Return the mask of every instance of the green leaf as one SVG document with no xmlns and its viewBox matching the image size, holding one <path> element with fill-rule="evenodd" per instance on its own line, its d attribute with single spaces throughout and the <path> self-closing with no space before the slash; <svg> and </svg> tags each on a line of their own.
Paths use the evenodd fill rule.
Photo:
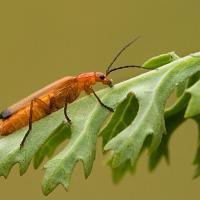
<svg viewBox="0 0 200 200">
<path fill-rule="evenodd" d="M 138 113 L 136 117 L 129 127 L 125 129 L 108 143 L 105 147 L 105 150 L 113 150 L 113 159 L 112 166 L 116 167 L 120 165 L 124 162 L 129 159 L 130 159 L 133 166 L 141 150 L 144 142 L 148 135 L 152 135 L 152 142 L 150 148 L 150 152 L 153 152 L 159 145 L 162 138 L 162 134 L 166 132 L 165 128 L 164 115 L 164 107 L 167 99 L 172 92 L 176 87 L 176 85 L 183 81 L 198 71 L 200 66 L 196 63 L 196 68 L 193 64 L 197 61 L 198 62 L 200 59 L 196 57 L 196 60 L 193 61 L 194 57 L 186 57 L 177 60 L 158 69 L 148 74 L 151 75 L 147 77 L 144 75 L 136 78 L 134 84 L 132 92 L 134 93 L 139 102 L 139 108 Z M 146 77 L 142 84 L 138 84 L 142 78 Z"/>
<path fill-rule="evenodd" d="M 124 129 L 128 126 L 129 126 L 131 122 L 132 122 L 136 115 L 139 107 L 138 102 L 133 93 L 128 93 L 126 100 L 125 98 L 116 109 L 109 123 L 100 134 L 101 135 L 103 136 L 103 145 L 104 147 L 107 143 L 109 141 Z"/>
<path fill-rule="evenodd" d="M 188 89 L 187 90 L 188 93 L 191 94 L 191 98 L 188 105 L 185 115 L 185 117 L 192 117 L 197 115 L 200 114 L 200 108 L 199 104 L 200 96 L 200 81 L 198 81 L 198 82 Z"/>
<path fill-rule="evenodd" d="M 189 100 L 189 95 L 184 94 L 175 104 L 169 109 L 165 112 L 165 118 L 166 134 L 164 134 L 161 142 L 158 148 L 150 155 L 149 164 L 149 169 L 152 170 L 156 167 L 162 157 L 165 157 L 167 162 L 169 163 L 169 152 L 168 147 L 169 141 L 173 132 L 175 131 L 178 126 L 186 120 L 184 117 L 184 115 L 187 103 Z"/>
<path fill-rule="evenodd" d="M 200 176 L 200 115 L 196 116 L 195 115 L 194 119 L 198 125 L 198 138 L 197 145 L 197 149 L 194 161 L 193 163 L 196 167 L 196 169 L 193 177 L 196 178 Z"/>
<path fill-rule="evenodd" d="M 158 148 L 165 131 L 164 110 L 167 99 L 178 84 L 184 81 L 200 70 L 200 57 L 192 55 L 180 58 L 168 64 L 134 78 L 128 80 L 114 86 L 112 89 L 108 88 L 97 93 L 101 99 L 105 104 L 114 108 L 119 115 L 124 112 L 118 112 L 122 109 L 123 101 L 125 110 L 130 113 L 125 113 L 120 117 L 114 113 L 111 117 L 110 123 L 115 127 L 119 119 L 127 121 L 126 126 L 122 126 L 123 123 L 119 123 L 120 131 L 116 130 L 112 132 L 112 126 L 108 123 L 104 136 L 105 150 L 112 150 L 112 167 L 117 169 L 119 178 L 130 165 L 133 168 L 144 146 L 152 152 Z M 18 162 L 20 165 L 20 174 L 25 173 L 32 159 L 35 159 L 35 167 L 38 167 L 46 155 L 51 155 L 59 143 L 71 134 L 71 138 L 63 150 L 62 150 L 45 164 L 45 174 L 42 186 L 45 195 L 49 194 L 60 183 L 67 189 L 69 185 L 73 170 L 78 160 L 83 163 L 85 177 L 87 178 L 91 171 L 96 152 L 96 143 L 99 132 L 108 118 L 112 113 L 100 106 L 94 96 L 87 96 L 73 103 L 69 107 L 69 115 L 72 120 L 71 130 L 66 128 L 66 136 L 64 136 L 64 130 L 59 134 L 59 128 L 62 124 L 64 118 L 62 109 L 48 116 L 33 124 L 33 129 L 25 144 L 24 148 L 20 151 L 19 146 L 22 139 L 27 130 L 26 127 L 0 140 L 0 175 L 7 177 L 12 166 Z M 151 146 L 144 145 L 145 139 L 151 135 Z M 131 120 L 125 117 L 132 115 Z M 126 98 L 129 93 L 130 97 Z M 132 105 L 136 107 L 128 107 Z"/>
<path fill-rule="evenodd" d="M 109 141 L 124 129 L 132 122 L 136 115 L 139 107 L 138 102 L 133 93 L 128 93 L 127 98 L 122 101 L 115 111 L 109 123 L 103 130 L 100 134 L 103 138 L 103 145 L 104 147 L 107 143 Z M 127 171 L 133 172 L 135 168 L 136 167 L 131 166 L 130 161 L 127 161 L 115 169 L 111 167 L 112 171 L 112 177 L 114 182 L 117 183 L 120 181 L 126 172 Z M 112 161 L 111 159 L 108 161 L 108 165 L 111 166 Z"/>
<path fill-rule="evenodd" d="M 34 157 L 34 168 L 37 169 L 40 165 L 46 156 L 48 156 L 48 158 L 51 158 L 56 149 L 61 143 L 67 139 L 69 139 L 71 135 L 71 133 L 68 125 L 67 127 L 65 123 L 63 123 L 49 136 L 43 145 L 39 148 Z M 69 130 L 67 130 L 68 128 Z"/>
<path fill-rule="evenodd" d="M 30 163 L 34 156 L 45 143 L 60 125 L 62 124 L 63 120 L 63 116 L 61 115 L 62 111 L 60 111 L 46 117 L 35 123 L 34 123 L 32 132 L 28 138 L 26 143 L 23 149 L 19 149 L 22 139 L 27 130 L 27 127 L 23 128 L 15 133 L 8 136 L 0 140 L 0 175 L 7 177 L 10 171 L 10 170 L 14 164 L 19 163 L 20 165 L 20 174 L 23 175 L 26 171 Z M 66 129 L 66 133 L 66 135 L 71 134 L 67 132 L 68 131 L 70 130 Z"/>
<path fill-rule="evenodd" d="M 112 168 L 112 160 L 111 158 L 108 162 L 108 164 L 111 168 L 112 172 L 112 178 L 114 182 L 115 183 L 119 183 L 124 176 L 126 172 L 130 172 L 132 174 L 135 172 L 136 166 L 132 166 L 130 162 L 130 160 L 128 160 L 123 163 L 119 166 L 115 168 Z"/>
<path fill-rule="evenodd" d="M 108 126 L 102 131 L 103 139 L 103 146 L 111 139 L 124 129 L 132 122 L 136 115 L 138 110 L 138 102 L 136 98 L 134 98 L 134 101 L 129 101 L 132 100 L 127 97 L 118 107 L 118 108 L 115 112 Z M 165 64 L 167 64 L 179 58 L 174 52 L 170 52 L 170 53 L 160 55 L 153 58 L 144 63 L 143 67 L 151 69 L 160 67 Z M 113 180 L 117 184 L 123 177 L 127 171 L 128 171 L 132 173 L 134 172 L 136 167 L 135 166 L 131 166 L 131 164 L 129 160 L 127 160 L 118 167 L 114 168 L 111 167 Z M 107 165 L 111 166 L 112 160 L 111 158 Z M 158 152 L 157 150 L 156 153 Z"/>
<path fill-rule="evenodd" d="M 174 53 L 176 52 L 168 52 L 170 53 L 162 54 L 160 55 L 152 58 L 147 61 L 143 64 L 143 67 L 147 69 L 155 69 L 162 66 L 174 61 L 180 58 L 179 57 L 179 56 Z"/>
<path fill-rule="evenodd" d="M 183 93 L 173 105 L 165 111 L 165 118 L 166 134 L 164 134 L 161 142 L 159 146 L 156 151 L 153 152 L 150 156 L 149 165 L 149 169 L 152 170 L 156 167 L 162 157 L 165 157 L 167 162 L 169 163 L 169 155 L 168 144 L 172 134 L 176 129 L 179 125 L 180 125 L 186 120 L 184 117 L 185 111 L 188 105 L 189 99 L 190 101 L 190 96 L 187 91 L 188 90 L 183 90 Z M 185 80 L 185 89 L 189 88 L 190 87 L 196 82 L 199 80 L 199 73 L 197 73 Z M 180 85 L 176 86 L 179 87 L 179 86 Z"/>
<path fill-rule="evenodd" d="M 181 83 L 177 85 L 176 92 L 176 96 L 179 97 L 184 93 L 186 88 L 187 88 L 188 82 L 188 80 L 186 80 Z"/>
</svg>

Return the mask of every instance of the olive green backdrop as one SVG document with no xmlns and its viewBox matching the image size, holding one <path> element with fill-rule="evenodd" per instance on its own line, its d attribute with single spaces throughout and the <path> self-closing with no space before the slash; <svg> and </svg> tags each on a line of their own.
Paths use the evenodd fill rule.
<svg viewBox="0 0 200 200">
<path fill-rule="evenodd" d="M 141 64 L 150 57 L 164 52 L 175 51 L 181 56 L 200 50 L 199 41 L 200 32 L 199 19 L 200 0 L 170 0 L 166 1 L 160 0 L 151 1 L 137 0 L 65 0 L 50 1 L 36 0 L 32 1 L 22 0 L 1 0 L 0 7 L 0 105 L 2 109 L 49 83 L 63 76 L 76 74 L 89 71 L 105 71 L 106 66 L 120 48 L 134 36 L 140 35 L 143 37 L 121 57 L 116 66 L 131 64 Z M 129 175 L 118 185 L 112 184 L 110 169 L 106 167 L 101 154 L 99 142 L 97 157 L 91 174 L 88 180 L 84 180 L 82 167 L 79 163 L 74 172 L 69 192 L 65 192 L 63 188 L 59 187 L 48 197 L 43 197 L 40 186 L 43 174 L 42 168 L 35 171 L 31 166 L 25 176 L 19 177 L 18 166 L 14 167 L 8 179 L 0 178 L 0 199 L 42 199 L 89 199 L 151 199 L 155 200 L 182 199 L 199 199 L 200 178 L 192 181 L 194 169 L 192 165 L 197 141 L 197 128 L 195 122 L 189 121 L 179 128 L 172 138 L 170 145 L 171 165 L 167 166 L 164 159 L 153 173 L 149 173 L 147 166 L 147 155 L 143 155 L 138 164 L 137 174 L 133 176 Z M 140 70 L 129 69 L 120 72 L 116 72 L 111 75 L 116 83 L 138 74 Z"/>
</svg>

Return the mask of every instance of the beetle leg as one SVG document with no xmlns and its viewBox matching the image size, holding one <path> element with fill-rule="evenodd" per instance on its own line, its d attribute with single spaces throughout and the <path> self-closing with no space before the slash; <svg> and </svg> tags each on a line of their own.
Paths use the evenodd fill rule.
<svg viewBox="0 0 200 200">
<path fill-rule="evenodd" d="M 105 108 L 111 112 L 114 112 L 114 109 L 104 104 L 100 99 L 95 92 L 91 86 L 91 90 L 94 95 L 100 104 Z"/>
<path fill-rule="evenodd" d="M 23 147 L 26 140 L 29 134 L 32 129 L 32 120 L 33 108 L 33 104 L 34 100 L 32 100 L 30 105 L 29 118 L 29 126 L 28 130 L 25 135 L 23 139 L 20 144 L 20 149 Z"/>
<path fill-rule="evenodd" d="M 50 109 L 53 111 L 55 111 L 59 109 L 60 107 L 57 106 L 56 102 L 55 97 L 52 97 L 50 100 Z M 68 104 L 66 100 L 65 99 L 64 110 L 64 114 L 65 118 L 70 125 L 71 123 L 71 121 L 67 114 L 67 104 Z"/>
<path fill-rule="evenodd" d="M 72 123 L 70 118 L 68 117 L 67 112 L 67 102 L 65 102 L 64 108 L 64 112 L 65 118 L 70 125 Z"/>
<path fill-rule="evenodd" d="M 33 114 L 33 103 L 35 102 L 39 104 L 40 106 L 41 104 L 41 109 L 42 107 L 47 115 L 51 113 L 51 111 L 49 107 L 45 102 L 40 99 L 33 99 L 31 102 L 30 106 L 29 117 L 29 126 L 28 130 L 25 135 L 23 139 L 20 144 L 20 149 L 23 147 L 26 140 L 29 134 L 32 129 L 32 123 L 33 121 L 32 122 Z"/>
</svg>

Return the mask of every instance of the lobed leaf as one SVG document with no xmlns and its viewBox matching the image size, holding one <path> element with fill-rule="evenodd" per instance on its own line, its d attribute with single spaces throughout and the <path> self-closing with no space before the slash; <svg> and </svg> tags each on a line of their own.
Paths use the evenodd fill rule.
<svg viewBox="0 0 200 200">
<path fill-rule="evenodd" d="M 118 106 L 112 117 L 110 121 L 100 134 L 103 138 L 103 145 L 104 147 L 107 143 L 109 141 L 118 134 L 129 125 L 134 119 L 137 113 L 139 107 L 138 102 L 133 93 L 129 93 L 122 103 Z M 112 161 L 111 159 L 106 163 L 110 166 L 111 166 L 112 172 L 112 177 L 114 182 L 117 183 L 120 181 L 126 172 L 126 171 L 130 171 L 131 173 L 134 171 L 135 167 L 131 166 L 130 161 L 127 161 L 123 163 L 118 167 L 113 169 L 111 165 Z"/>
<path fill-rule="evenodd" d="M 53 155 L 56 149 L 61 143 L 67 139 L 69 139 L 71 135 L 71 132 L 68 125 L 67 124 L 67 127 L 65 123 L 62 123 L 47 139 L 43 145 L 39 148 L 34 157 L 34 168 L 37 169 L 40 165 L 46 156 L 49 158 L 51 158 Z M 70 130 L 67 130 L 68 129 Z"/>
<path fill-rule="evenodd" d="M 130 158 L 132 165 L 134 165 L 141 150 L 144 142 L 148 135 L 152 135 L 152 142 L 150 148 L 150 152 L 154 151 L 159 145 L 163 134 L 167 131 L 165 130 L 164 113 L 164 109 L 166 101 L 169 96 L 179 83 L 183 82 L 186 79 L 194 74 L 199 71 L 199 64 L 197 64 L 195 68 L 194 65 L 195 61 L 192 59 L 195 57 L 186 57 L 177 60 L 160 68 L 159 68 L 151 73 L 148 73 L 149 76 L 144 79 L 142 84 L 137 84 L 137 80 L 139 82 L 145 75 L 135 78 L 135 84 L 132 91 L 135 95 L 139 102 L 139 108 L 137 116 L 131 124 L 119 134 L 114 138 L 105 146 L 105 150 L 113 150 L 113 157 L 112 166 L 115 168 Z M 196 57 L 197 63 L 200 59 Z"/>
<path fill-rule="evenodd" d="M 111 114 L 111 120 L 107 125 L 103 132 L 104 149 L 113 151 L 111 165 L 115 172 L 115 181 L 119 180 L 123 175 L 126 170 L 132 171 L 141 152 L 144 147 L 153 152 L 158 149 L 164 134 L 170 125 L 165 123 L 166 115 L 164 115 L 164 110 L 167 99 L 170 95 L 177 87 L 177 85 L 185 81 L 190 77 L 200 71 L 200 58 L 197 54 L 177 59 L 163 66 L 159 56 L 157 62 L 155 58 L 153 61 L 159 68 L 123 82 L 116 85 L 111 89 L 103 90 L 97 93 L 105 104 L 112 107 L 117 111 L 113 114 L 108 112 L 105 108 L 101 107 L 93 96 L 87 96 L 75 102 L 69 106 L 69 115 L 73 123 L 70 129 L 64 127 L 62 122 L 64 118 L 63 114 L 63 110 L 56 112 L 39 121 L 34 123 L 32 131 L 23 149 L 19 151 L 19 145 L 27 129 L 26 127 L 0 140 L 0 175 L 7 177 L 13 165 L 19 162 L 21 174 L 25 173 L 32 159 L 34 159 L 34 164 L 36 168 L 40 165 L 45 156 L 51 156 L 57 146 L 66 139 L 71 137 L 65 148 L 45 164 L 45 174 L 42 186 L 45 195 L 49 194 L 60 183 L 67 189 L 69 185 L 73 170 L 78 161 L 82 161 L 86 179 L 89 175 L 95 158 L 97 138 L 102 127 Z M 182 116 L 182 110 L 179 112 L 174 112 L 171 116 Z M 150 135 L 149 145 L 146 145 L 146 140 Z"/>
<path fill-rule="evenodd" d="M 193 163 L 196 167 L 195 172 L 193 177 L 196 178 L 200 176 L 200 115 L 196 116 L 195 115 L 194 119 L 196 122 L 198 126 L 198 136 L 197 145 L 197 149 L 195 157 Z"/>
<path fill-rule="evenodd" d="M 192 117 L 197 115 L 200 114 L 200 108 L 199 104 L 200 96 L 200 81 L 198 81 L 198 82 L 188 89 L 187 88 L 187 93 L 191 94 L 191 98 L 188 104 L 187 111 L 186 109 L 185 117 Z"/>
<path fill-rule="evenodd" d="M 129 93 L 126 98 L 122 101 L 116 109 L 108 125 L 104 128 L 100 134 L 103 138 L 103 145 L 104 147 L 107 143 L 109 141 L 124 129 L 128 126 L 130 125 L 130 124 L 134 119 L 137 114 L 138 108 L 139 107 L 138 102 L 133 93 Z"/>
<path fill-rule="evenodd" d="M 187 93 L 187 88 L 190 88 L 193 84 L 199 80 L 199 73 L 196 73 L 181 84 L 184 84 L 184 88 L 185 88 L 182 92 L 182 94 L 175 103 L 175 104 L 166 110 L 165 111 L 165 118 L 166 134 L 164 135 L 162 140 L 157 150 L 153 152 L 150 156 L 149 165 L 149 169 L 152 170 L 156 167 L 162 157 L 165 157 L 167 162 L 169 163 L 169 155 L 168 144 L 172 134 L 176 129 L 179 126 L 187 119 L 184 117 L 186 109 L 190 100 L 190 96 L 188 92 Z M 179 87 L 179 86 L 180 85 L 176 86 Z"/>
</svg>

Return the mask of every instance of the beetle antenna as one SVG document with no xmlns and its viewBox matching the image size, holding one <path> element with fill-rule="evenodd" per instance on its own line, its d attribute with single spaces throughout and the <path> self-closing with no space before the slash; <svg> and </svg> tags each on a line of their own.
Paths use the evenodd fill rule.
<svg viewBox="0 0 200 200">
<path fill-rule="evenodd" d="M 108 75 L 111 71 L 115 71 L 114 70 L 110 70 L 110 69 L 114 63 L 123 52 L 136 41 L 141 37 L 139 36 L 138 36 L 132 40 L 121 49 L 116 55 L 112 61 L 109 65 L 106 71 L 106 75 Z M 126 67 L 128 66 L 124 67 L 124 68 L 128 68 Z M 114 69 L 117 70 L 117 69 L 118 68 Z"/>
<path fill-rule="evenodd" d="M 134 68 L 132 67 L 137 68 L 144 68 L 142 66 L 132 65 L 126 65 L 128 66 L 123 66 L 115 68 L 112 69 L 108 71 L 106 75 L 107 75 L 114 71 L 121 69 L 128 68 L 132 68 L 130 67 Z"/>
</svg>

